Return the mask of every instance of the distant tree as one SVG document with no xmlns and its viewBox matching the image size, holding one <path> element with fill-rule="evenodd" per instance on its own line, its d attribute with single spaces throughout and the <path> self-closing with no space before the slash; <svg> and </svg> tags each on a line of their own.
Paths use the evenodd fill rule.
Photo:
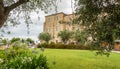
<svg viewBox="0 0 120 69">
<path fill-rule="evenodd" d="M 25 40 L 25 39 L 22 38 L 21 41 L 23 43 L 27 42 Z"/>
<path fill-rule="evenodd" d="M 46 41 L 48 44 L 49 40 L 50 42 L 51 36 L 50 34 L 46 32 L 43 32 L 39 34 L 38 39 L 41 40 Z"/>
<path fill-rule="evenodd" d="M 76 40 L 77 44 L 81 44 L 84 45 L 86 40 L 86 36 L 87 37 L 83 31 L 76 30 L 76 32 L 74 32 L 74 39 Z"/>
<path fill-rule="evenodd" d="M 72 32 L 68 30 L 62 30 L 64 31 L 60 31 L 58 34 L 58 35 L 62 40 L 64 44 L 66 44 L 68 40 L 72 37 L 73 32 Z"/>
<path fill-rule="evenodd" d="M 28 38 L 27 37 L 26 42 L 33 43 L 34 43 L 34 40 L 30 39 L 32 38 Z"/>
<path fill-rule="evenodd" d="M 21 41 L 20 38 L 13 38 L 9 41 L 12 43 L 16 42 L 17 41 Z"/>
<path fill-rule="evenodd" d="M 1 43 L 2 45 L 6 45 L 7 44 L 7 40 L 5 39 L 1 39 Z"/>
</svg>

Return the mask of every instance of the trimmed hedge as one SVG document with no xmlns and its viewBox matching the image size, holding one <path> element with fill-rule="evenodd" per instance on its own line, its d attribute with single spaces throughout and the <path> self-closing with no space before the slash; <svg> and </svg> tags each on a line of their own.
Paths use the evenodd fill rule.
<svg viewBox="0 0 120 69">
<path fill-rule="evenodd" d="M 60 43 L 54 44 L 56 43 L 52 42 L 49 44 L 46 43 L 38 44 L 38 48 L 44 47 L 47 48 L 60 49 L 75 49 L 88 50 L 90 48 L 87 46 L 78 45 L 72 44 L 64 44 Z"/>
</svg>

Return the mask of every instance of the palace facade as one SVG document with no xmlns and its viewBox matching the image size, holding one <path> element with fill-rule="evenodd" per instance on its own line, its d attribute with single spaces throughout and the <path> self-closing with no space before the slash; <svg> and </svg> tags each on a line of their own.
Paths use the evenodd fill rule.
<svg viewBox="0 0 120 69">
<path fill-rule="evenodd" d="M 82 31 L 83 29 L 83 27 L 79 25 L 77 25 L 74 23 L 73 22 L 74 17 L 75 19 L 75 15 L 73 14 L 65 14 L 62 12 L 59 13 L 46 16 L 45 17 L 44 30 L 44 32 L 47 32 L 51 34 L 52 38 L 50 42 L 56 42 L 54 43 L 61 42 L 61 38 L 59 36 L 58 38 L 58 34 L 60 31 L 67 30 L 74 31 L 78 30 Z M 71 41 L 73 41 L 72 39 Z"/>
</svg>

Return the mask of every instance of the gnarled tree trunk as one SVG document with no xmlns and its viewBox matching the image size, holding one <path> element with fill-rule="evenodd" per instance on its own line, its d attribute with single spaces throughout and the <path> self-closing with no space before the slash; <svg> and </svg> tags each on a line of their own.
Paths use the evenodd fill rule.
<svg viewBox="0 0 120 69">
<path fill-rule="evenodd" d="M 5 12 L 4 3 L 3 5 L 3 0 L 0 0 L 0 29 L 2 27 L 5 22 L 7 18 L 6 19 L 7 16 Z"/>
<path fill-rule="evenodd" d="M 22 4 L 25 3 L 29 2 L 29 0 L 20 0 L 13 4 L 9 6 L 7 6 L 5 7 L 3 3 L 3 0 L 0 0 L 0 29 L 2 27 L 7 19 L 10 12 L 12 10 Z"/>
<path fill-rule="evenodd" d="M 0 28 L 1 28 L 7 19 L 9 12 L 2 11 L 4 12 L 0 11 Z"/>
</svg>

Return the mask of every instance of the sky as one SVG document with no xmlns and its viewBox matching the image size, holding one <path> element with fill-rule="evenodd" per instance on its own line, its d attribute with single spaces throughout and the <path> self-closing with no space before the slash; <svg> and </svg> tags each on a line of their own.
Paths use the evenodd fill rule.
<svg viewBox="0 0 120 69">
<path fill-rule="evenodd" d="M 15 37 L 24 38 L 28 38 L 28 37 L 33 39 L 34 40 L 38 40 L 38 37 L 39 33 L 43 32 L 43 25 L 45 21 L 45 16 L 52 14 L 56 13 L 54 12 L 56 11 L 52 12 L 51 12 L 47 14 L 46 14 L 42 11 L 40 11 L 39 17 L 40 15 L 40 20 L 37 19 L 39 18 L 35 16 L 39 15 L 35 13 L 36 12 L 31 13 L 31 17 L 32 17 L 33 24 L 30 24 L 30 28 L 29 26 L 30 30 L 29 28 L 30 34 L 27 34 L 27 28 L 24 22 L 23 24 L 21 21 L 21 24 L 15 27 L 10 27 L 6 30 L 8 30 L 12 33 L 10 34 L 4 34 L 4 37 L 7 38 L 11 39 L 11 38 Z M 58 7 L 58 12 L 63 12 L 67 14 L 71 14 L 72 13 L 71 4 L 71 0 L 61 0 L 61 2 Z"/>
</svg>

